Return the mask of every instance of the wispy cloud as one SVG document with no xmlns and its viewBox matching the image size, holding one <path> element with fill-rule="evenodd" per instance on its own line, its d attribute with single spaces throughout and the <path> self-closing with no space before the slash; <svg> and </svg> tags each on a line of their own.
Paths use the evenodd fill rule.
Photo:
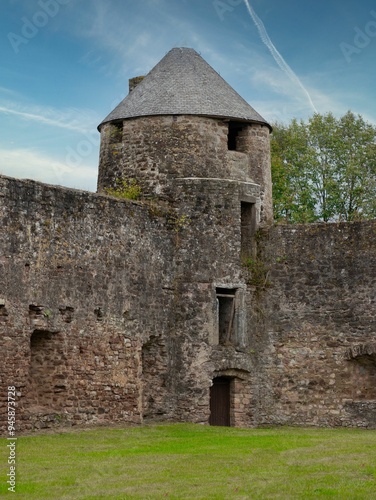
<svg viewBox="0 0 376 500">
<path fill-rule="evenodd" d="M 0 85 L 0 93 L 7 94 L 9 97 L 9 95 L 14 96 L 18 96 L 19 94 L 15 91 L 11 89 L 5 87 L 1 87 Z"/>
<path fill-rule="evenodd" d="M 270 38 L 262 21 L 257 15 L 254 10 L 251 6 L 248 0 L 244 0 L 245 4 L 250 15 L 252 19 L 258 30 L 261 39 L 268 49 L 276 62 L 281 69 L 290 79 L 293 82 L 301 89 L 307 98 L 311 107 L 312 107 L 313 111 L 317 112 L 316 108 L 311 98 L 310 94 L 301 81 L 284 59 L 274 45 Z"/>
<path fill-rule="evenodd" d="M 144 0 L 141 11 L 138 4 L 130 2 L 119 5 L 109 4 L 100 0 L 92 0 L 90 9 L 82 10 L 78 23 L 72 27 L 76 35 L 82 38 L 90 39 L 90 49 L 85 56 L 81 58 L 81 62 L 92 67 L 96 66 L 98 71 L 104 75 L 119 78 L 146 74 L 175 43 L 183 45 L 183 38 L 189 38 L 184 45 L 190 45 L 191 35 L 193 29 L 192 25 L 188 26 L 179 18 L 175 17 L 171 12 L 171 7 L 163 0 Z M 149 19 L 153 20 L 152 25 Z"/>
<path fill-rule="evenodd" d="M 1 174 L 19 178 L 29 178 L 51 184 L 64 185 L 94 191 L 96 186 L 97 169 L 87 165 L 80 165 L 74 169 L 63 162 L 32 149 L 23 148 L 21 149 L 0 149 L 0 155 L 1 161 L 0 170 Z"/>
<path fill-rule="evenodd" d="M 99 121 L 99 117 L 92 112 L 87 110 L 69 109 L 62 110 L 42 107 L 41 106 L 28 108 L 19 104 L 7 102 L 0 104 L 0 114 L 6 114 L 18 116 L 25 120 L 37 122 L 40 124 L 55 127 L 61 128 L 83 133 L 90 133 Z"/>
</svg>

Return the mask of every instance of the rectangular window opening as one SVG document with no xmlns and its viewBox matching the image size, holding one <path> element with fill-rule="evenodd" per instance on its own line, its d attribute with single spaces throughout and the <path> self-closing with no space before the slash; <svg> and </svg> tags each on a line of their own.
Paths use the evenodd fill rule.
<svg viewBox="0 0 376 500">
<path fill-rule="evenodd" d="M 115 122 L 111 124 L 110 135 L 110 143 L 115 144 L 121 142 L 122 142 L 123 132 L 123 122 L 121 121 L 119 122 Z"/>
<path fill-rule="evenodd" d="M 247 125 L 241 122 L 236 122 L 230 121 L 228 125 L 228 149 L 231 150 L 238 150 L 238 135 L 246 126 Z"/>
<path fill-rule="evenodd" d="M 216 294 L 218 306 L 218 341 L 220 345 L 234 345 L 236 340 L 236 303 L 235 298 L 237 289 L 220 288 L 216 288 Z"/>
<path fill-rule="evenodd" d="M 248 202 L 241 202 L 241 259 L 244 260 L 254 257 L 255 253 L 255 237 L 257 224 L 256 223 L 256 204 Z"/>
</svg>

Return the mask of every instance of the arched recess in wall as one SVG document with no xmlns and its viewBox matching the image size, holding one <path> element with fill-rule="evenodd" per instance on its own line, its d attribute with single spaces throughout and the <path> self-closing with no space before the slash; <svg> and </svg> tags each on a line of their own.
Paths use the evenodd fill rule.
<svg viewBox="0 0 376 500">
<path fill-rule="evenodd" d="M 376 400 L 376 343 L 370 343 L 368 344 L 359 344 L 348 349 L 345 353 L 345 358 L 349 363 L 350 371 L 348 381 L 348 386 L 351 393 L 347 395 L 356 400 L 365 401 Z"/>
<path fill-rule="evenodd" d="M 31 336 L 30 341 L 30 404 L 39 406 L 53 410 L 58 409 L 64 406 L 67 390 L 67 372 L 66 365 L 67 359 L 63 351 L 63 336 L 59 333 L 54 333 L 44 330 L 34 330 Z"/>
<path fill-rule="evenodd" d="M 157 419 L 168 412 L 166 405 L 166 401 L 167 361 L 167 351 L 165 343 L 161 336 L 152 335 L 147 342 L 142 345 L 142 376 L 143 386 L 142 405 L 143 417 L 146 419 Z"/>
</svg>

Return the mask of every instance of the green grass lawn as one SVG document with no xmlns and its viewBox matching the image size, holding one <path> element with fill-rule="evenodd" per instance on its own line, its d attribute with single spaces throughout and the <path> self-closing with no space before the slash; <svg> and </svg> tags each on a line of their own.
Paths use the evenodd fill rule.
<svg viewBox="0 0 376 500">
<path fill-rule="evenodd" d="M 16 499 L 54 500 L 75 499 L 268 499 L 314 499 L 327 497 L 341 499 L 376 499 L 376 431 L 337 429 L 303 429 L 295 428 L 241 429 L 184 424 L 88 430 L 20 437 L 17 442 L 17 480 L 16 493 L 7 492 L 6 475 L 8 471 L 6 439 L 1 439 L 0 466 L 1 479 L 0 494 Z"/>
</svg>

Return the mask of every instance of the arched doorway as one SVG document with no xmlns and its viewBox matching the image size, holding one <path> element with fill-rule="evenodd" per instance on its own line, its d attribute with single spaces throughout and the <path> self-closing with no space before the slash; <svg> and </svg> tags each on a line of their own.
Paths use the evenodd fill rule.
<svg viewBox="0 0 376 500">
<path fill-rule="evenodd" d="M 218 377 L 213 379 L 213 384 L 210 389 L 210 413 L 209 424 L 215 426 L 230 426 L 231 424 L 230 412 L 231 406 L 231 377 Z"/>
</svg>

